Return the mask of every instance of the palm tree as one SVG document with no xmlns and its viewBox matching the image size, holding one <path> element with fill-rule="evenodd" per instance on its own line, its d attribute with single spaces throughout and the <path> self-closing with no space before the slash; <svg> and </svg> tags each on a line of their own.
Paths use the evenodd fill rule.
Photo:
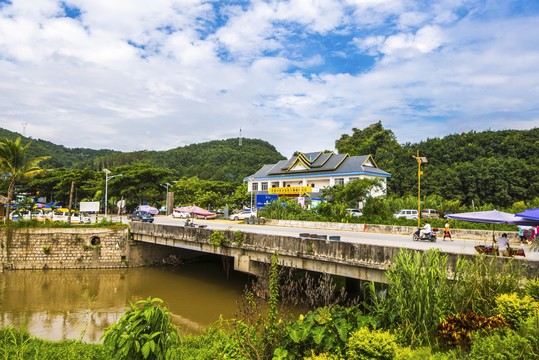
<svg viewBox="0 0 539 360">
<path fill-rule="evenodd" d="M 10 208 L 11 200 L 12 200 L 16 181 L 20 178 L 31 178 L 46 171 L 38 167 L 38 163 L 51 157 L 48 156 L 36 157 L 25 162 L 25 154 L 27 149 L 31 142 L 24 146 L 21 145 L 21 138 L 19 137 L 14 141 L 5 138 L 5 141 L 0 141 L 0 171 L 2 175 L 9 177 L 10 181 L 8 189 L 7 204 L 7 208 L 5 216 L 5 221 L 9 219 Z"/>
</svg>

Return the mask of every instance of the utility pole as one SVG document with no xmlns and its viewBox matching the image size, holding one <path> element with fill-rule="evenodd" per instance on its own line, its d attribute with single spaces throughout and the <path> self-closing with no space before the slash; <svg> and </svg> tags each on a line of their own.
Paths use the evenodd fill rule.
<svg viewBox="0 0 539 360">
<path fill-rule="evenodd" d="M 68 222 L 71 223 L 71 215 L 72 201 L 74 189 L 75 181 L 72 181 L 71 186 L 69 201 L 68 210 L 69 211 L 68 216 Z"/>
<path fill-rule="evenodd" d="M 415 158 L 418 164 L 418 219 L 418 229 L 420 226 L 421 211 L 420 200 L 420 178 L 423 173 L 421 170 L 421 164 L 424 163 L 424 164 L 428 163 L 428 161 L 426 157 L 419 157 L 419 150 L 417 150 L 417 156 L 413 156 L 411 157 Z"/>
</svg>

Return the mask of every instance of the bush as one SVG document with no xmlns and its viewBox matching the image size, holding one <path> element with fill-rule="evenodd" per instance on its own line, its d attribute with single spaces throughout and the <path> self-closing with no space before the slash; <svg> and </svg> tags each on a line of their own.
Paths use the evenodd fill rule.
<svg viewBox="0 0 539 360">
<path fill-rule="evenodd" d="M 395 336 L 389 333 L 378 330 L 370 330 L 367 328 L 363 328 L 351 334 L 350 338 L 346 346 L 346 358 L 349 360 L 391 360 L 396 358 L 398 349 Z"/>
<path fill-rule="evenodd" d="M 532 350 L 534 354 L 539 354 L 539 317 L 536 313 L 536 316 L 529 317 L 526 321 L 520 323 L 519 330 L 519 334 L 529 340 Z"/>
<path fill-rule="evenodd" d="M 509 329 L 505 330 L 499 330 L 494 333 L 487 336 L 481 333 L 476 333 L 472 338 L 472 346 L 468 358 L 472 360 L 507 360 L 520 359 L 518 360 L 537 359 L 536 354 L 533 354 L 529 341 L 525 338 L 519 335 L 512 330 Z"/>
<path fill-rule="evenodd" d="M 504 326 L 509 325 L 507 321 L 499 316 L 495 316 L 488 318 L 471 313 L 448 316 L 444 322 L 439 325 L 437 335 L 442 348 L 458 347 L 469 348 L 471 345 L 471 335 L 476 331 L 485 329 L 490 330 L 494 330 Z"/>
<path fill-rule="evenodd" d="M 238 350 L 239 346 L 236 338 L 228 333 L 224 330 L 227 326 L 226 321 L 220 320 L 217 324 L 211 325 L 203 331 L 201 335 L 197 336 L 188 336 L 182 337 L 178 346 L 173 348 L 170 355 L 169 360 L 186 360 L 213 359 L 217 360 L 226 359 L 231 359 L 242 360 L 247 358 L 242 356 Z"/>
<path fill-rule="evenodd" d="M 171 347 L 177 343 L 178 337 L 177 331 L 171 322 L 171 315 L 166 308 L 161 307 L 163 300 L 156 298 L 147 298 L 149 299 L 139 301 L 127 308 L 127 312 L 116 323 L 107 328 L 101 338 L 104 338 L 104 345 L 112 349 L 114 356 L 120 359 L 128 359 L 132 360 L 145 359 L 162 359 L 171 352 Z"/>
<path fill-rule="evenodd" d="M 520 298 L 516 292 L 511 294 L 502 294 L 496 298 L 496 309 L 497 313 L 507 320 L 508 320 L 512 328 L 516 328 L 520 322 L 525 321 L 529 317 L 534 314 L 535 308 L 539 307 L 539 303 L 535 302 L 530 296 L 525 295 L 524 297 Z"/>
<path fill-rule="evenodd" d="M 327 354 L 329 353 L 324 353 L 316 355 L 314 354 L 316 353 L 312 352 L 312 356 L 306 357 L 305 356 L 304 360 L 341 360 L 341 358 L 335 355 Z"/>
<path fill-rule="evenodd" d="M 26 328 L 17 329 L 12 327 L 7 327 L 0 330 L 0 359 L 44 359 L 67 360 L 76 359 L 87 360 L 111 359 L 111 354 L 103 345 L 97 344 L 86 344 L 81 342 L 70 340 L 55 342 L 48 341 L 31 337 Z"/>
<path fill-rule="evenodd" d="M 394 317 L 396 321 L 392 321 L 394 327 L 401 325 L 401 333 L 407 342 L 413 345 L 418 345 L 429 343 L 435 334 L 441 318 L 450 313 L 451 301 L 450 296 L 454 283 L 449 282 L 446 264 L 448 255 L 441 254 L 438 250 L 430 250 L 426 252 L 403 250 L 392 261 L 392 265 L 387 272 L 388 286 L 388 300 L 389 304 L 387 308 L 391 313 L 389 317 Z"/>
<path fill-rule="evenodd" d="M 453 307 L 451 313 L 465 313 L 472 312 L 478 315 L 487 316 L 491 316 L 497 314 L 494 308 L 495 304 L 495 299 L 501 294 L 517 292 L 522 291 L 522 267 L 515 261 L 509 261 L 505 263 L 499 268 L 497 258 L 488 256 L 483 255 L 476 256 L 471 260 L 459 260 L 455 272 L 454 277 L 456 284 L 453 288 L 452 292 L 447 295 L 451 297 L 451 303 Z"/>
<path fill-rule="evenodd" d="M 298 358 L 311 355 L 313 352 L 318 354 L 327 353 L 340 356 L 344 353 L 346 344 L 348 342 L 350 333 L 366 326 L 374 326 L 376 322 L 373 317 L 364 316 L 358 307 L 352 307 L 346 308 L 337 305 L 333 307 L 323 307 L 310 312 L 305 316 L 301 315 L 297 321 L 288 325 L 285 330 L 286 334 L 285 338 L 281 345 L 281 350 L 287 350 L 291 358 Z"/>
<path fill-rule="evenodd" d="M 528 296 L 532 297 L 534 301 L 539 302 L 539 278 L 537 278 L 533 280 L 529 280 L 526 282 L 525 291 Z"/>
</svg>

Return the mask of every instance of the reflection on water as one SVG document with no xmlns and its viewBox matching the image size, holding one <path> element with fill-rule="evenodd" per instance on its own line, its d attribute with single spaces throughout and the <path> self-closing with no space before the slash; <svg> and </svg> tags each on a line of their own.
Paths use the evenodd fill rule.
<svg viewBox="0 0 539 360">
<path fill-rule="evenodd" d="M 185 332 L 197 333 L 200 329 L 217 320 L 221 314 L 226 318 L 231 318 L 236 308 L 236 302 L 241 296 L 244 286 L 247 282 L 247 275 L 231 272 L 228 279 L 220 264 L 212 263 L 188 264 L 173 268 L 103 269 L 79 270 L 61 270 L 9 271 L 0 274 L 0 326 L 27 324 L 29 330 L 32 335 L 51 340 L 78 339 L 85 330 L 84 342 L 98 342 L 104 328 L 118 320 L 130 302 L 153 297 L 161 298 L 174 316 L 174 322 Z"/>
</svg>

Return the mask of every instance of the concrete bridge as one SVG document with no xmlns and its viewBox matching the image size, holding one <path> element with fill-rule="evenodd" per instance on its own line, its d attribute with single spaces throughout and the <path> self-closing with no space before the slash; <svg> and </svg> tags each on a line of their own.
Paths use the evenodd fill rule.
<svg viewBox="0 0 539 360">
<path fill-rule="evenodd" d="M 295 237 L 226 231 L 216 231 L 210 229 L 134 222 L 130 223 L 132 240 L 230 257 L 234 258 L 234 269 L 240 271 L 252 274 L 260 274 L 264 266 L 271 263 L 272 256 L 276 251 L 279 255 L 279 265 L 362 280 L 366 280 L 384 283 L 388 281 L 384 272 L 389 268 L 391 259 L 400 251 L 401 247 L 380 246 L 376 245 Z M 520 259 L 512 259 L 521 263 L 527 276 L 532 277 L 539 273 L 539 262 Z M 474 255 L 469 255 L 453 253 L 445 253 L 449 256 L 448 267 L 453 268 L 459 258 L 473 259 Z M 507 258 L 495 258 L 500 264 L 511 260 Z M 224 239 L 220 245 L 216 245 L 218 238 Z M 219 232 L 219 236 L 212 235 Z"/>
</svg>

